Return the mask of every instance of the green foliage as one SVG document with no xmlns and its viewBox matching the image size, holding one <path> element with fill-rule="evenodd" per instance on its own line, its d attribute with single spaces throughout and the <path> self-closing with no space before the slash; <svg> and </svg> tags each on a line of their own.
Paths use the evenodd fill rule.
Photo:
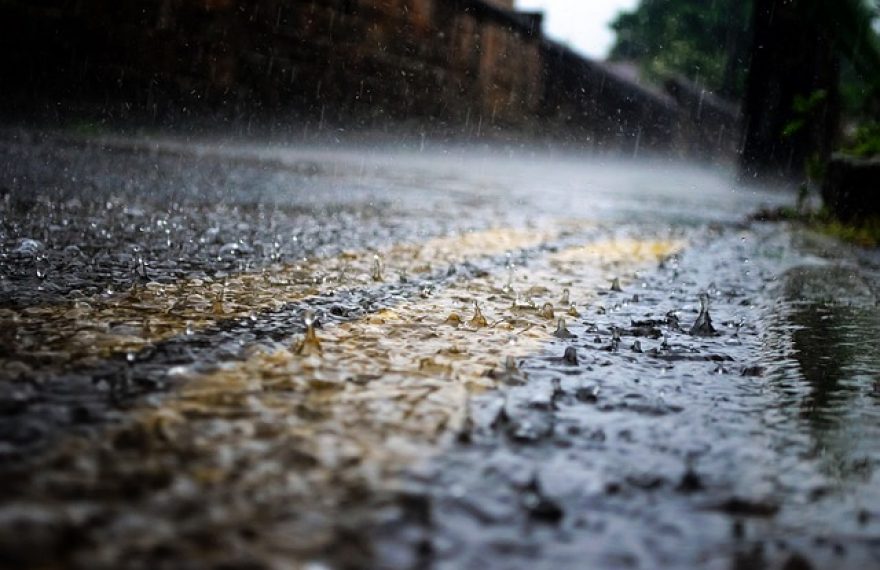
<svg viewBox="0 0 880 570">
<path fill-rule="evenodd" d="M 711 89 L 730 95 L 740 95 L 744 88 L 744 80 L 748 65 L 747 52 L 749 40 L 752 0 L 643 0 L 633 12 L 621 13 L 611 26 L 618 36 L 610 54 L 612 59 L 638 61 L 649 77 L 657 79 L 678 73 Z"/>
<path fill-rule="evenodd" d="M 862 158 L 872 157 L 880 155 L 880 123 L 873 121 L 862 124 L 858 128 L 851 144 L 844 150 L 848 153 Z"/>
<path fill-rule="evenodd" d="M 836 220 L 830 219 L 816 225 L 817 229 L 827 234 L 857 245 L 864 247 L 875 248 L 880 246 L 880 219 L 874 218 L 859 224 L 847 224 Z"/>
<path fill-rule="evenodd" d="M 800 95 L 795 96 L 792 106 L 792 110 L 793 118 L 785 125 L 781 134 L 784 137 L 790 137 L 801 131 L 814 118 L 816 113 L 827 99 L 827 90 L 821 89 L 813 92 L 807 97 Z"/>
</svg>

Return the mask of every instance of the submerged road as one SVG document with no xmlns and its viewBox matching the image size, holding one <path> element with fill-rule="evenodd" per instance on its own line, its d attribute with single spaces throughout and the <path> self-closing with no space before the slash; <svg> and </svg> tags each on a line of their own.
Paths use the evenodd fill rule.
<svg viewBox="0 0 880 570">
<path fill-rule="evenodd" d="M 758 208 L 790 204 L 793 196 L 736 185 L 723 170 L 652 160 L 621 160 L 512 148 L 319 148 L 167 138 L 77 138 L 34 132 L 3 132 L 0 149 L 0 566 L 14 568 L 304 568 L 473 569 L 560 568 L 880 568 L 880 257 L 788 225 L 749 221 Z"/>
</svg>

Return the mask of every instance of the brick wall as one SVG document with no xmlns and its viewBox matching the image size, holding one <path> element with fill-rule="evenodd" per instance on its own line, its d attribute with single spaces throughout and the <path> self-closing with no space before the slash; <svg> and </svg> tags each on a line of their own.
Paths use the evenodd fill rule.
<svg viewBox="0 0 880 570">
<path fill-rule="evenodd" d="M 523 123 L 523 118 L 534 114 L 540 99 L 539 37 L 526 26 L 482 2 L 460 0 L 196 0 L 45 0 L 37 2 L 15 1 L 0 4 L 0 47 L 4 51 L 6 84 L 19 86 L 23 104 L 32 102 L 26 93 L 45 93 L 59 100 L 125 101 L 132 109 L 179 105 L 181 101 L 199 107 L 292 109 L 306 117 L 323 116 L 326 121 L 358 120 L 364 123 L 416 117 L 451 122 Z"/>
<path fill-rule="evenodd" d="M 232 117 L 255 116 L 314 127 L 372 128 L 417 123 L 422 131 L 471 137 L 502 131 L 521 134 L 540 133 L 613 149 L 705 148 L 705 137 L 714 137 L 717 128 L 696 125 L 702 115 L 692 113 L 678 100 L 624 80 L 604 65 L 590 61 L 542 37 L 540 15 L 511 12 L 512 1 L 450 0 L 71 0 L 0 0 L 0 83 L 7 87 L 0 96 L 1 114 L 16 116 L 29 112 L 64 113 L 71 109 L 98 109 L 116 119 L 130 116 L 160 119 L 169 112 L 219 113 Z M 736 128 L 724 123 L 731 141 Z"/>
</svg>

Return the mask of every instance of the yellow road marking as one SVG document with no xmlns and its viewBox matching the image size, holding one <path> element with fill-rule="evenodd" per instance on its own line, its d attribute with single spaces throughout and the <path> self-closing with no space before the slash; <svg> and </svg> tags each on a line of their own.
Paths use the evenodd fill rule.
<svg viewBox="0 0 880 570">
<path fill-rule="evenodd" d="M 273 425 L 271 438 L 281 438 L 331 471 L 347 466 L 374 485 L 390 472 L 423 456 L 438 442 L 458 432 L 465 418 L 469 393 L 495 388 L 497 381 L 486 375 L 509 355 L 522 356 L 534 354 L 546 345 L 556 327 L 556 319 L 548 319 L 536 308 L 547 302 L 557 303 L 565 288 L 570 288 L 573 301 L 586 302 L 598 288 L 607 289 L 609 279 L 617 274 L 627 275 L 682 247 L 675 241 L 645 242 L 626 240 L 599 243 L 565 250 L 529 267 L 513 284 L 514 289 L 536 291 L 532 306 L 513 308 L 515 293 L 506 289 L 506 277 L 492 276 L 454 284 L 428 299 L 419 299 L 353 322 L 327 327 L 319 332 L 323 355 L 300 356 L 293 350 L 259 350 L 245 362 L 232 364 L 213 374 L 196 377 L 144 422 L 154 424 L 160 416 L 167 427 L 189 433 L 189 437 L 174 436 L 173 441 L 192 441 L 196 432 L 203 439 L 199 447 L 207 460 L 213 446 L 228 444 L 233 430 L 211 435 L 197 419 L 211 418 L 234 425 L 251 425 L 255 418 Z M 466 324 L 477 301 L 491 326 L 475 327 Z M 459 327 L 446 323 L 451 311 L 467 315 Z M 565 316 L 565 308 L 556 306 L 555 316 Z"/>
<path fill-rule="evenodd" d="M 429 298 L 413 300 L 355 321 L 318 330 L 323 354 L 298 355 L 293 341 L 288 348 L 256 348 L 247 361 L 230 364 L 211 374 L 193 375 L 184 370 L 173 372 L 186 378 L 179 390 L 110 433 L 95 450 L 85 441 L 73 438 L 57 449 L 47 468 L 35 471 L 34 490 L 61 477 L 85 496 L 114 502 L 118 481 L 138 481 L 142 488 L 171 477 L 154 490 L 128 500 L 131 507 L 159 521 L 168 518 L 169 505 L 197 497 L 217 516 L 196 518 L 201 536 L 238 540 L 237 523 L 259 531 L 237 547 L 265 559 L 307 561 L 346 541 L 339 527 L 366 495 L 375 498 L 394 487 L 394 473 L 439 451 L 463 427 L 470 393 L 493 389 L 501 380 L 485 375 L 509 355 L 534 355 L 548 346 L 557 316 L 568 312 L 558 304 L 566 287 L 582 311 L 597 289 L 607 289 L 610 279 L 618 275 L 626 288 L 627 278 L 682 246 L 678 242 L 660 239 L 652 242 L 607 241 L 570 249 L 529 262 L 508 285 L 507 275 L 493 275 L 451 283 Z M 151 553 L 166 540 L 198 550 L 198 560 L 217 562 L 215 549 L 176 535 L 167 539 L 147 533 L 139 547 Z M 473 321 L 473 301 L 478 302 L 489 326 Z M 553 302 L 553 318 L 544 317 L 540 308 Z M 452 311 L 462 316 L 458 325 L 446 324 Z"/>
<path fill-rule="evenodd" d="M 13 329 L 14 352 L 21 357 L 27 356 L 64 365 L 93 361 L 119 353 L 136 352 L 151 344 L 206 328 L 225 320 L 242 318 L 268 310 L 278 310 L 287 303 L 327 292 L 377 286 L 375 267 L 377 255 L 384 280 L 397 279 L 400 274 L 425 273 L 443 263 L 459 263 L 466 260 L 535 246 L 554 238 L 559 233 L 553 230 L 497 228 L 428 240 L 422 244 L 401 244 L 377 251 L 350 251 L 335 257 L 306 260 L 298 265 L 277 265 L 260 272 L 232 275 L 222 281 L 207 279 L 189 279 L 171 284 L 149 283 L 118 294 L 100 295 L 66 304 L 32 307 L 21 310 L 0 309 L 0 326 Z M 0 372 L 11 365 L 13 369 L 19 364 L 0 361 Z"/>
</svg>

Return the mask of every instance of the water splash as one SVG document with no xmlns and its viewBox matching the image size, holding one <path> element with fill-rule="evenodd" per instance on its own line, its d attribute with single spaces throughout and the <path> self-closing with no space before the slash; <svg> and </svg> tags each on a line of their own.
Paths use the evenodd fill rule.
<svg viewBox="0 0 880 570">
<path fill-rule="evenodd" d="M 544 318 L 550 320 L 554 320 L 554 308 L 552 304 L 548 302 L 543 305 L 540 314 Z"/>
<path fill-rule="evenodd" d="M 458 314 L 453 312 L 449 315 L 445 321 L 445 324 L 455 327 L 461 326 L 462 322 L 462 317 Z"/>
<path fill-rule="evenodd" d="M 715 328 L 713 327 L 709 311 L 709 296 L 706 292 L 700 294 L 700 301 L 701 307 L 699 315 L 697 319 L 692 326 L 689 333 L 694 336 L 714 336 L 717 334 Z"/>
<path fill-rule="evenodd" d="M 565 306 L 571 304 L 570 299 L 570 291 L 568 288 L 564 288 L 560 302 L 560 305 Z"/>
<path fill-rule="evenodd" d="M 564 319 L 560 318 L 557 323 L 557 328 L 554 334 L 555 337 L 564 339 L 575 338 L 577 337 L 567 329 L 566 324 Z"/>
<path fill-rule="evenodd" d="M 379 282 L 383 281 L 383 263 L 381 257 L 377 254 L 375 254 L 372 268 L 371 277 L 374 282 Z"/>
<path fill-rule="evenodd" d="M 612 351 L 617 351 L 619 348 L 622 340 L 621 335 L 620 328 L 616 326 L 612 327 L 612 332 L 611 347 Z"/>
<path fill-rule="evenodd" d="M 486 376 L 505 384 L 514 386 L 527 384 L 528 379 L 527 375 L 519 370 L 515 359 L 512 355 L 508 355 L 505 359 L 503 368 L 500 370 L 495 369 L 489 372 Z"/>
<path fill-rule="evenodd" d="M 303 316 L 303 320 L 306 327 L 305 337 L 294 346 L 294 352 L 299 355 L 306 356 L 319 355 L 323 354 L 323 349 L 314 329 L 315 317 L 314 311 L 310 310 L 306 310 Z"/>
<path fill-rule="evenodd" d="M 612 281 L 610 288 L 611 291 L 616 292 L 622 292 L 620 281 L 618 277 L 615 277 Z"/>
<path fill-rule="evenodd" d="M 471 327 L 476 328 L 484 328 L 488 326 L 488 321 L 483 315 L 480 308 L 478 303 L 475 300 L 474 305 L 474 315 L 468 323 Z"/>
</svg>

